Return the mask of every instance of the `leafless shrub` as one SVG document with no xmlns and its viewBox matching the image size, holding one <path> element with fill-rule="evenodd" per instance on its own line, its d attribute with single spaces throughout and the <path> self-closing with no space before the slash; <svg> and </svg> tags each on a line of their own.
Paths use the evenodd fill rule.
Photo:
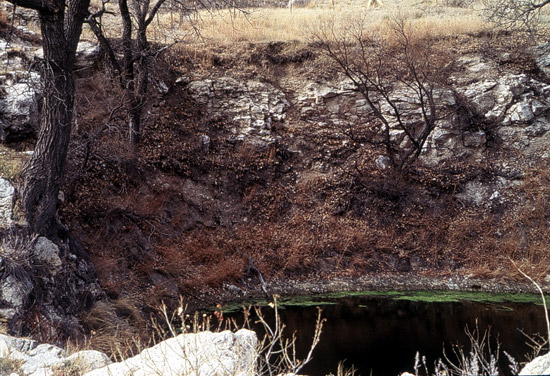
<svg viewBox="0 0 550 376">
<path fill-rule="evenodd" d="M 325 319 L 321 316 L 322 311 L 319 307 L 311 344 L 305 359 L 298 359 L 296 356 L 296 333 L 292 333 L 291 337 L 287 338 L 284 333 L 285 325 L 281 320 L 278 310 L 277 295 L 273 295 L 273 301 L 269 306 L 273 309 L 274 317 L 274 322 L 270 323 L 266 318 L 260 307 L 255 307 L 255 311 L 257 318 L 257 322 L 265 332 L 264 338 L 260 341 L 258 351 L 258 374 L 271 376 L 285 374 L 298 374 L 301 369 L 312 360 L 314 350 L 319 343 Z"/>
<path fill-rule="evenodd" d="M 452 374 L 461 375 L 495 375 L 499 374 L 498 365 L 500 349 L 500 345 L 497 341 L 497 348 L 493 350 L 491 346 L 490 333 L 488 330 L 481 334 L 476 322 L 476 327 L 471 331 L 467 326 L 465 331 L 470 343 L 471 348 L 469 352 L 465 353 L 463 347 L 456 345 L 454 348 L 454 352 L 458 360 L 457 364 L 445 356 Z"/>
<path fill-rule="evenodd" d="M 540 21 L 541 11 L 546 5 L 550 3 L 548 0 L 536 1 L 510 0 L 483 0 L 484 9 L 482 13 L 486 19 L 501 28 L 508 30 L 515 30 L 526 31 L 534 35 L 540 26 Z"/>
<path fill-rule="evenodd" d="M 358 371 L 353 365 L 349 367 L 346 367 L 343 361 L 341 361 L 338 363 L 336 376 L 355 376 L 357 371 Z M 327 375 L 330 376 L 334 376 L 331 374 Z"/>
<path fill-rule="evenodd" d="M 458 345 L 453 345 L 454 360 L 444 352 L 444 359 L 438 359 L 435 363 L 433 372 L 430 372 L 425 357 L 421 358 L 419 353 L 416 354 L 414 370 L 416 376 L 420 374 L 439 376 L 492 376 L 500 374 L 499 365 L 500 345 L 498 341 L 496 343 L 496 349 L 491 346 L 491 339 L 490 330 L 486 330 L 481 334 L 477 322 L 475 327 L 472 331 L 466 326 L 465 331 L 470 343 L 470 350 L 466 352 L 462 346 Z M 518 363 L 508 353 L 504 352 L 509 362 L 510 371 L 514 374 L 518 374 Z"/>
<path fill-rule="evenodd" d="M 539 356 L 542 353 L 548 352 L 549 346 L 548 337 L 537 333 L 530 335 L 520 330 L 520 332 L 524 335 L 527 340 L 526 342 L 527 346 L 531 349 L 529 353 L 526 354 L 525 359 L 532 360 Z"/>
<path fill-rule="evenodd" d="M 318 45 L 352 83 L 355 91 L 359 93 L 366 102 L 366 111 L 354 126 L 363 128 L 363 141 L 383 148 L 393 170 L 404 171 L 418 159 L 429 136 L 441 120 L 448 115 L 448 103 L 441 97 L 444 92 L 446 78 L 451 68 L 451 60 L 449 55 L 432 48 L 433 43 L 425 38 L 418 38 L 412 25 L 404 19 L 396 18 L 387 27 L 376 32 L 365 29 L 365 22 L 361 19 L 356 20 L 343 32 L 337 32 L 333 23 L 326 25 L 316 36 Z"/>
</svg>

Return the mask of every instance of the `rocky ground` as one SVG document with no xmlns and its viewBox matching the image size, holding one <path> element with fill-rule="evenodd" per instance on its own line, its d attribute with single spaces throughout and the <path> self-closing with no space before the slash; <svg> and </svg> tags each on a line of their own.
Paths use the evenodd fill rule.
<svg viewBox="0 0 550 376">
<path fill-rule="evenodd" d="M 175 47 L 155 62 L 142 144 L 135 151 L 126 144 L 125 114 L 118 110 L 121 96 L 102 66 L 94 44 L 82 44 L 78 84 L 77 115 L 60 215 L 78 246 L 48 248 L 46 261 L 38 261 L 37 239 L 29 237 L 29 265 L 48 265 L 45 277 L 54 284 L 60 274 L 80 272 L 64 291 L 89 297 L 88 311 L 79 318 L 84 330 L 96 333 L 96 344 L 101 348 L 102 337 L 133 337 L 148 326 L 142 315 L 153 312 L 163 301 L 175 304 L 181 296 L 193 308 L 263 294 L 260 275 L 273 293 L 314 293 L 328 290 L 374 288 L 440 288 L 514 291 L 532 289 L 510 262 L 510 258 L 550 290 L 548 263 L 549 192 L 550 82 L 545 72 L 549 58 L 544 46 L 534 50 L 512 33 L 496 35 L 464 35 L 431 40 L 434 50 L 453 56 L 453 68 L 439 96 L 449 115 L 439 121 L 417 163 L 405 174 L 389 174 L 381 148 L 357 141 L 345 130 L 365 117 L 365 101 L 315 43 L 288 42 L 195 48 L 193 55 L 184 47 Z M 0 201 L 7 226 L 19 222 L 12 206 L 16 172 L 34 139 L 39 93 L 35 72 L 27 73 L 38 46 L 21 33 L 3 45 L 1 58 L 13 65 L 2 75 L 2 113 L 0 118 L 2 175 Z M 35 294 L 25 290 L 25 280 L 7 281 L 12 274 L 3 271 L 0 280 L 19 287 L 25 299 L 1 297 L 5 316 L 11 320 L 26 311 Z M 411 119 L 417 112 L 405 90 L 398 103 L 411 108 Z M 92 286 L 92 264 L 102 292 L 82 286 Z M 395 129 L 391 136 L 402 141 L 404 135 Z M 34 325 L 18 329 L 38 333 Z M 57 259 L 68 269 L 57 270 Z"/>
</svg>

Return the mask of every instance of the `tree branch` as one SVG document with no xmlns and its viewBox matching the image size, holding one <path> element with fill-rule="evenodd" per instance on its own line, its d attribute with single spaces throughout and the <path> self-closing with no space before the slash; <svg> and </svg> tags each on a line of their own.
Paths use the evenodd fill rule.
<svg viewBox="0 0 550 376">
<path fill-rule="evenodd" d="M 44 12 L 53 13 L 57 11 L 61 11 L 64 9 L 60 9 L 50 2 L 42 0 L 6 0 L 14 5 L 15 5 L 30 9 L 32 9 L 40 12 Z"/>
</svg>

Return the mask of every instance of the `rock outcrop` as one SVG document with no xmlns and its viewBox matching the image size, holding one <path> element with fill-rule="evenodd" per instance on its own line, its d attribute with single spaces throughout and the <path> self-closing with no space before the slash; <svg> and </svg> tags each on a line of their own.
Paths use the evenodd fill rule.
<svg viewBox="0 0 550 376">
<path fill-rule="evenodd" d="M 4 232 L 2 244 L 0 244 L 0 321 L 5 322 L 9 330 L 15 334 L 23 334 L 32 329 L 24 318 L 33 300 L 39 299 L 40 309 L 36 312 L 43 321 L 43 330 L 51 330 L 50 336 L 66 337 L 78 335 L 80 328 L 76 315 L 83 309 L 89 306 L 103 294 L 97 283 L 93 266 L 90 261 L 73 240 L 69 238 L 56 244 L 44 237 L 34 237 L 19 233 L 15 230 Z"/>
<path fill-rule="evenodd" d="M 0 142 L 7 142 L 18 141 L 34 135 L 38 131 L 41 96 L 40 76 L 37 71 L 43 55 L 42 49 L 13 35 L 10 41 L 0 40 L 0 65 L 5 68 L 0 73 Z M 99 46 L 90 42 L 82 41 L 78 44 L 75 67 L 77 73 L 94 66 L 99 56 Z M 23 33 L 35 34 L 25 29 Z"/>
<path fill-rule="evenodd" d="M 436 93 L 437 100 L 452 109 L 458 109 L 458 99 L 461 106 L 468 106 L 471 113 L 468 120 L 472 120 L 471 116 L 475 116 L 476 124 L 465 123 L 456 112 L 439 121 L 424 149 L 421 161 L 428 166 L 436 166 L 448 160 L 466 157 L 477 158 L 486 147 L 489 139 L 497 137 L 505 146 L 520 150 L 533 159 L 550 158 L 546 145 L 550 142 L 550 111 L 550 86 L 524 74 L 502 73 L 494 63 L 481 60 L 478 56 L 464 56 L 458 62 L 462 68 L 460 75 L 452 79 L 452 85 L 459 98 L 450 90 L 441 90 Z M 321 123 L 337 126 L 360 121 L 370 109 L 365 100 L 349 80 L 342 80 L 338 82 L 310 83 L 297 90 L 294 100 L 302 119 L 313 125 Z M 420 109 L 413 99 L 415 94 L 405 90 L 400 90 L 393 93 L 392 99 L 400 109 L 406 109 L 404 122 L 412 122 L 421 116 Z M 402 132 L 396 126 L 390 133 L 395 139 L 403 138 Z M 392 119 L 392 109 L 382 104 L 381 110 L 386 113 L 387 119 Z M 479 77 L 485 77 L 480 82 Z"/>
<path fill-rule="evenodd" d="M 24 41 L 14 38 L 9 42 L 0 39 L 0 65 L 10 68 L 0 73 L 0 141 L 7 142 L 25 139 L 36 132 L 38 125 L 38 112 L 40 96 L 40 78 L 38 73 L 28 70 L 32 60 L 33 53 L 37 48 Z"/>
<path fill-rule="evenodd" d="M 193 334 L 182 334 L 174 338 L 169 339 L 143 351 L 137 356 L 118 363 L 111 363 L 106 355 L 97 351 L 87 350 L 68 355 L 61 348 L 46 344 L 39 344 L 35 341 L 31 340 L 0 335 L 0 364 L 5 365 L 3 370 L 9 374 L 21 376 L 54 376 L 56 371 L 89 376 L 124 376 L 128 375 L 137 376 L 161 375 L 168 376 L 251 376 L 255 374 L 257 354 L 257 338 L 254 332 L 242 329 L 234 333 L 227 331 L 218 333 L 204 332 Z"/>
<path fill-rule="evenodd" d="M 216 79 L 209 79 L 191 82 L 188 87 L 188 91 L 200 107 L 204 110 L 205 120 L 221 122 L 227 122 L 234 139 L 263 144 L 272 142 L 276 139 L 272 132 L 275 123 L 285 120 L 285 112 L 289 108 L 289 104 L 284 93 L 270 84 L 256 81 L 239 81 L 230 77 L 221 77 Z"/>
<path fill-rule="evenodd" d="M 81 374 L 107 365 L 111 362 L 107 356 L 100 352 L 92 350 L 85 350 L 69 355 L 65 354 L 65 351 L 59 347 L 47 344 L 41 344 L 32 340 L 21 338 L 12 337 L 0 334 L 0 363 L 3 367 L 1 375 L 33 376 L 51 376 L 59 374 L 63 371 L 72 374 Z"/>
</svg>

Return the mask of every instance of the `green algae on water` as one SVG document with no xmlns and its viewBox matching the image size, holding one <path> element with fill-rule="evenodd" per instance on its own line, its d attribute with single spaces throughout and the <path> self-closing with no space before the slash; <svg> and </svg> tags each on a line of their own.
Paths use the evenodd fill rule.
<svg viewBox="0 0 550 376">
<path fill-rule="evenodd" d="M 542 305 L 541 295 L 525 293 L 493 293 L 485 292 L 463 291 L 426 290 L 420 291 L 365 291 L 337 292 L 308 296 L 303 296 L 283 297 L 278 299 L 278 309 L 284 309 L 287 307 L 306 307 L 338 304 L 337 300 L 354 297 L 377 298 L 385 298 L 395 300 L 430 303 L 447 303 L 470 302 L 498 304 L 507 303 L 518 303 Z M 256 300 L 258 301 L 235 302 L 223 306 L 223 312 L 238 312 L 245 306 L 267 306 L 270 302 L 266 300 Z M 547 303 L 550 304 L 550 297 L 547 297 Z M 511 309 L 508 307 L 502 306 L 503 309 Z"/>
<path fill-rule="evenodd" d="M 484 303 L 521 303 L 542 305 L 542 301 L 539 294 L 519 293 L 499 293 L 460 291 L 427 290 L 421 291 L 372 291 L 354 292 L 351 294 L 339 293 L 338 298 L 342 297 L 376 297 L 387 298 L 395 300 L 403 300 L 416 302 L 435 303 L 449 303 L 465 301 Z M 547 297 L 547 303 L 550 303 L 550 298 Z"/>
</svg>

